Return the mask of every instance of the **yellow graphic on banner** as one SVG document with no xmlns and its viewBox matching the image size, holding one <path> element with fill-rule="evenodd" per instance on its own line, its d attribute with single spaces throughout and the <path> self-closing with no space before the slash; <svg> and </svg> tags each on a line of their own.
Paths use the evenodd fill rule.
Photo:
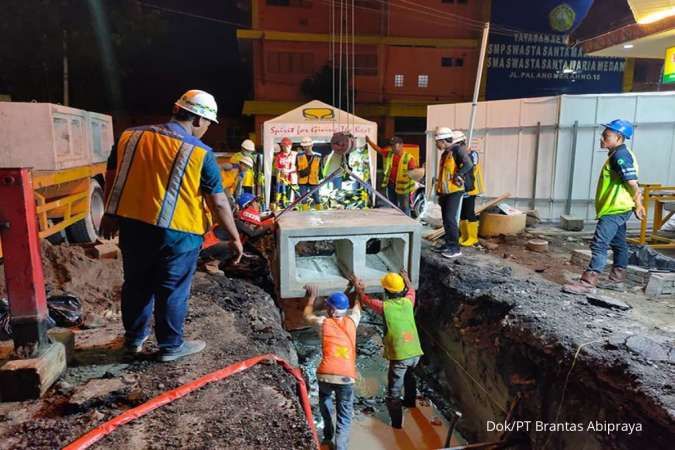
<svg viewBox="0 0 675 450">
<path fill-rule="evenodd" d="M 302 111 L 303 115 L 306 119 L 315 120 L 330 120 L 334 118 L 334 111 L 329 108 L 307 108 Z"/>
</svg>

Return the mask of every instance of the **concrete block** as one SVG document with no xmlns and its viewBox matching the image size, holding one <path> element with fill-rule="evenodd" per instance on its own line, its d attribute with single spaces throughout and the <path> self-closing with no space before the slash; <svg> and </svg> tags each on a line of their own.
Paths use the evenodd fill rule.
<svg viewBox="0 0 675 450">
<path fill-rule="evenodd" d="M 106 243 L 100 244 L 94 246 L 93 250 L 95 258 L 100 259 L 118 259 L 120 256 L 120 250 L 118 246 L 114 244 L 110 243 Z"/>
<path fill-rule="evenodd" d="M 626 279 L 630 282 L 642 286 L 646 286 L 648 283 L 651 276 L 651 272 L 647 269 L 637 266 L 629 265 L 626 270 Z"/>
<path fill-rule="evenodd" d="M 13 360 L 7 362 L 0 369 L 0 401 L 21 401 L 31 399 L 36 399 L 42 396 L 46 391 L 60 376 L 66 370 L 66 352 L 63 344 L 56 342 L 47 346 L 37 358 Z"/>
<path fill-rule="evenodd" d="M 584 219 L 582 218 L 569 215 L 560 215 L 560 226 L 563 230 L 572 231 L 582 231 L 584 227 Z"/>
<path fill-rule="evenodd" d="M 653 273 L 650 278 L 645 290 L 645 294 L 649 296 L 666 296 L 675 294 L 675 273 Z"/>
<path fill-rule="evenodd" d="M 278 269 L 281 298 L 295 298 L 304 296 L 304 285 L 310 283 L 319 285 L 320 295 L 326 295 L 337 290 L 343 290 L 348 283 L 344 273 L 353 273 L 363 280 L 369 293 L 381 292 L 380 278 L 389 271 L 407 270 L 416 287 L 418 282 L 421 238 L 421 224 L 389 208 L 379 208 L 368 210 L 357 210 L 289 212 L 280 217 L 278 223 Z M 316 255 L 297 254 L 296 249 L 303 247 L 302 242 L 333 242 L 333 250 Z"/>
</svg>

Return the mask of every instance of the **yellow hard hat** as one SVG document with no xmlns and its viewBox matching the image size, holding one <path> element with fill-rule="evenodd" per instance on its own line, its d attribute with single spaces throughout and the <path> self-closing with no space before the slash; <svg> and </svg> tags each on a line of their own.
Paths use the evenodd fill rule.
<svg viewBox="0 0 675 450">
<path fill-rule="evenodd" d="M 405 283 L 403 279 L 399 274 L 395 273 L 387 273 L 381 280 L 381 284 L 383 288 L 389 292 L 394 293 L 402 292 L 405 288 Z"/>
</svg>

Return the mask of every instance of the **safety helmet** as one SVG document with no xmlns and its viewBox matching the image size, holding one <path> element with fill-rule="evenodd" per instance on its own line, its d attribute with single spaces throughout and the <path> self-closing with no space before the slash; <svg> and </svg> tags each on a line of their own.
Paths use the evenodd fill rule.
<svg viewBox="0 0 675 450">
<path fill-rule="evenodd" d="M 337 292 L 330 295 L 327 299 L 326 303 L 331 307 L 337 310 L 347 310 L 349 307 L 349 300 L 347 296 L 342 292 Z"/>
<path fill-rule="evenodd" d="M 383 288 L 387 291 L 391 293 L 395 293 L 402 292 L 405 288 L 405 283 L 403 279 L 399 274 L 395 273 L 387 273 L 381 280 L 381 284 Z"/>
<path fill-rule="evenodd" d="M 244 150 L 251 152 L 255 152 L 255 145 L 253 141 L 249 139 L 247 139 L 242 142 L 241 147 Z"/>
<path fill-rule="evenodd" d="M 616 132 L 623 136 L 627 139 L 631 139 L 633 135 L 633 125 L 631 122 L 621 119 L 616 119 L 606 124 L 601 124 L 606 128 Z"/>
<path fill-rule="evenodd" d="M 253 160 L 251 157 L 247 156 L 244 156 L 240 158 L 238 162 L 241 164 L 243 164 L 251 168 L 253 168 L 254 164 Z"/>
<path fill-rule="evenodd" d="M 257 197 L 253 194 L 248 192 L 245 192 L 241 194 L 237 200 L 238 205 L 240 209 L 246 208 L 251 202 L 255 201 Z"/>
<path fill-rule="evenodd" d="M 214 97 L 207 92 L 195 89 L 186 92 L 175 102 L 175 106 L 207 119 L 212 122 L 217 123 L 217 104 Z"/>
<path fill-rule="evenodd" d="M 284 137 L 281 141 L 281 145 L 284 146 L 292 146 L 293 143 L 291 139 L 287 137 Z"/>
<path fill-rule="evenodd" d="M 455 130 L 452 134 L 452 143 L 466 142 L 467 138 L 465 134 L 463 132 Z"/>
<path fill-rule="evenodd" d="M 400 137 L 396 136 L 392 136 L 389 141 L 390 145 L 403 144 L 403 140 Z"/>
<path fill-rule="evenodd" d="M 312 139 L 310 137 L 306 136 L 302 138 L 300 145 L 303 147 L 311 147 L 314 143 Z"/>
<path fill-rule="evenodd" d="M 434 134 L 434 139 L 436 140 L 440 140 L 451 139 L 453 136 L 453 132 L 450 128 L 446 127 L 437 127 Z"/>
</svg>

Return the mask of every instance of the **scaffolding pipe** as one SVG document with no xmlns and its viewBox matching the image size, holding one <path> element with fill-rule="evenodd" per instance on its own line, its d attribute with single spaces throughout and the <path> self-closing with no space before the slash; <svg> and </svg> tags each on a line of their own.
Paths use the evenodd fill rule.
<svg viewBox="0 0 675 450">
<path fill-rule="evenodd" d="M 482 76 L 485 57 L 489 35 L 490 23 L 486 22 L 484 25 L 482 37 L 481 47 L 478 64 L 476 79 L 473 96 L 471 112 L 470 117 L 468 139 L 467 143 L 470 150 L 474 129 L 474 125 Z"/>
</svg>

